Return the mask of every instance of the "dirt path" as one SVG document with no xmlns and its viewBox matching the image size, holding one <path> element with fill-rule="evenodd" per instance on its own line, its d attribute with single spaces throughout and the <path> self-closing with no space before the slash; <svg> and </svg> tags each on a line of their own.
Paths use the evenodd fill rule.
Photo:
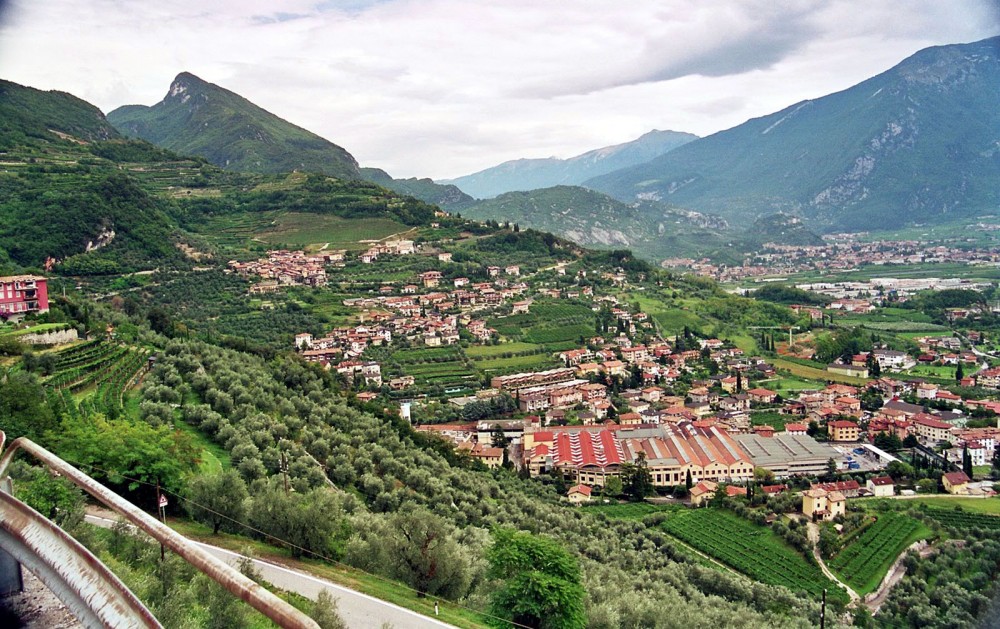
<svg viewBox="0 0 1000 629">
<path fill-rule="evenodd" d="M 808 538 L 813 544 L 813 555 L 817 563 L 824 575 L 843 589 L 849 594 L 852 604 L 856 603 L 862 599 L 857 592 L 841 581 L 828 569 L 819 552 L 817 545 L 819 538 L 819 527 L 816 523 L 810 522 L 807 524 Z"/>
<path fill-rule="evenodd" d="M 936 550 L 927 544 L 926 540 L 921 540 L 913 544 L 901 553 L 893 564 L 877 590 L 865 597 L 865 605 L 874 616 L 887 598 L 893 587 L 899 583 L 905 575 L 906 569 L 903 563 L 906 553 L 912 550 L 917 550 L 922 558 L 928 556 Z"/>
</svg>

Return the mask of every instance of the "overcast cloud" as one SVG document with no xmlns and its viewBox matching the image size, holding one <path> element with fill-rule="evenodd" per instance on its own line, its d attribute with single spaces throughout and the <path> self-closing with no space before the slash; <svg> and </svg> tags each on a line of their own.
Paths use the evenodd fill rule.
<svg viewBox="0 0 1000 629">
<path fill-rule="evenodd" d="M 37 88 L 66 90 L 108 111 L 124 104 L 153 104 L 162 99 L 175 75 L 184 70 L 241 94 L 262 107 L 345 147 L 364 165 L 382 167 L 395 176 L 454 177 L 519 157 L 568 157 L 598 147 L 628 141 L 653 128 L 709 134 L 801 101 L 841 90 L 884 70 L 926 46 L 973 41 L 1000 33 L 998 0 L 785 0 L 617 2 L 583 0 L 570 2 L 442 0 L 281 0 L 161 0 L 152 3 L 121 0 L 0 1 L 0 77 Z"/>
</svg>

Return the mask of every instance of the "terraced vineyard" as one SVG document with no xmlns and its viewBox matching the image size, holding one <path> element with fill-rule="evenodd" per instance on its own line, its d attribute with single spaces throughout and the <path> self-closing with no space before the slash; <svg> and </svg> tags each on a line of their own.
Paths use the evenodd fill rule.
<svg viewBox="0 0 1000 629">
<path fill-rule="evenodd" d="M 891 565 L 904 549 L 918 539 L 930 534 L 929 529 L 919 521 L 900 513 L 886 512 L 878 515 L 877 521 L 871 524 L 850 544 L 828 562 L 828 566 L 845 582 L 862 596 L 876 589 Z"/>
<path fill-rule="evenodd" d="M 961 530 L 973 528 L 996 530 L 1000 531 L 1000 517 L 993 515 L 963 511 L 957 511 L 953 509 L 935 508 L 928 508 L 925 512 L 928 517 L 939 522 L 944 526 Z"/>
<path fill-rule="evenodd" d="M 105 341 L 91 341 L 57 352 L 53 373 L 43 382 L 54 392 L 63 408 L 72 413 L 76 412 L 74 396 L 90 392 L 94 393 L 83 402 L 96 411 L 115 418 L 123 409 L 125 392 L 134 384 L 139 374 L 147 365 L 148 352 Z"/>
<path fill-rule="evenodd" d="M 766 527 L 758 526 L 730 512 L 716 509 L 697 509 L 683 511 L 670 516 L 662 526 L 665 531 L 750 578 L 768 584 L 785 586 L 795 591 L 804 591 L 811 597 L 819 601 L 825 588 L 829 598 L 847 600 L 847 594 L 824 576 L 819 567 L 811 563 Z"/>
</svg>

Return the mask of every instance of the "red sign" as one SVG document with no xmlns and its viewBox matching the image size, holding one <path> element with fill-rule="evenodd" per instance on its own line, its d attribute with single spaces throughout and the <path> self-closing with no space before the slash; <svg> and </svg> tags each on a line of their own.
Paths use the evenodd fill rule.
<svg viewBox="0 0 1000 629">
<path fill-rule="evenodd" d="M 165 495 L 161 495 L 159 499 L 159 506 L 160 508 L 164 508 L 168 505 L 168 501 L 166 496 Z"/>
</svg>

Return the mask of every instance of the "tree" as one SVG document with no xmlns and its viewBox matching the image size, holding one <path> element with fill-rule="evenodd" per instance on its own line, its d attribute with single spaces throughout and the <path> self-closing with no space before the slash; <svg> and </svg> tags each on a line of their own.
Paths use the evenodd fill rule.
<svg viewBox="0 0 1000 629">
<path fill-rule="evenodd" d="M 837 462 L 832 458 L 830 458 L 827 463 L 826 469 L 827 469 L 826 477 L 829 482 L 835 481 L 838 470 Z"/>
<path fill-rule="evenodd" d="M 909 434 L 904 438 L 903 443 L 904 448 L 915 448 L 919 443 L 918 439 L 914 434 Z"/>
<path fill-rule="evenodd" d="M 959 360 L 955 373 L 955 380 L 960 383 L 964 376 L 964 370 L 963 363 Z"/>
<path fill-rule="evenodd" d="M 232 531 L 242 529 L 237 523 L 243 523 L 246 512 L 245 502 L 249 495 L 245 483 L 237 471 L 230 469 L 217 474 L 197 477 L 189 483 L 187 509 L 194 519 L 212 526 L 214 535 L 222 528 Z"/>
<path fill-rule="evenodd" d="M 743 390 L 743 385 L 742 374 L 740 371 L 736 371 L 736 392 L 740 394 Z"/>
<path fill-rule="evenodd" d="M 607 496 L 614 497 L 620 496 L 624 492 L 624 487 L 621 478 L 617 476 L 610 476 L 605 481 L 603 493 Z"/>
<path fill-rule="evenodd" d="M 973 478 L 973 467 L 971 455 L 968 449 L 967 445 L 963 447 L 962 460 L 962 469 L 965 474 L 971 479 Z"/>
<path fill-rule="evenodd" d="M 58 424 L 56 416 L 51 407 L 47 404 L 44 390 L 35 375 L 22 372 L 0 373 L 0 420 L 8 442 L 22 436 L 44 444 L 43 436 L 47 431 L 55 429 Z"/>
<path fill-rule="evenodd" d="M 866 364 L 870 377 L 875 378 L 879 378 L 881 374 L 881 368 L 880 364 L 874 355 L 874 351 L 870 351 L 867 356 L 866 360 Z"/>
<path fill-rule="evenodd" d="M 431 594 L 455 600 L 465 595 L 471 582 L 470 568 L 459 545 L 451 534 L 451 527 L 444 519 L 421 507 L 398 511 L 389 518 L 387 530 L 389 534 L 383 539 L 395 576 L 417 590 L 418 595 Z"/>
<path fill-rule="evenodd" d="M 763 484 L 773 484 L 775 481 L 775 475 L 773 471 L 762 467 L 756 467 L 754 470 L 754 478 L 756 482 Z"/>
<path fill-rule="evenodd" d="M 57 454 L 78 465 L 93 476 L 115 485 L 124 486 L 128 491 L 139 492 L 147 503 L 155 501 L 155 487 L 158 483 L 169 492 L 181 493 L 187 476 L 196 468 L 199 451 L 190 436 L 169 426 L 155 426 L 126 419 L 109 420 L 98 414 L 87 417 L 69 417 L 64 420 L 58 433 L 53 435 L 52 442 Z"/>
<path fill-rule="evenodd" d="M 626 464 L 622 465 L 620 474 L 624 493 L 631 501 L 637 502 L 642 500 L 653 492 L 652 476 L 649 470 L 644 452 L 639 452 L 635 464 Z"/>
<path fill-rule="evenodd" d="M 525 626 L 542 629 L 582 629 L 586 624 L 583 602 L 585 592 L 580 581 L 580 572 L 577 560 L 555 541 L 548 538 L 508 529 L 499 529 L 493 532 L 494 541 L 486 555 L 489 565 L 488 576 L 501 582 L 492 595 L 490 611 L 493 615 Z"/>
<path fill-rule="evenodd" d="M 890 433 L 880 432 L 875 436 L 874 445 L 879 448 L 888 452 L 895 452 L 903 448 L 902 442 L 895 433 Z"/>
</svg>

